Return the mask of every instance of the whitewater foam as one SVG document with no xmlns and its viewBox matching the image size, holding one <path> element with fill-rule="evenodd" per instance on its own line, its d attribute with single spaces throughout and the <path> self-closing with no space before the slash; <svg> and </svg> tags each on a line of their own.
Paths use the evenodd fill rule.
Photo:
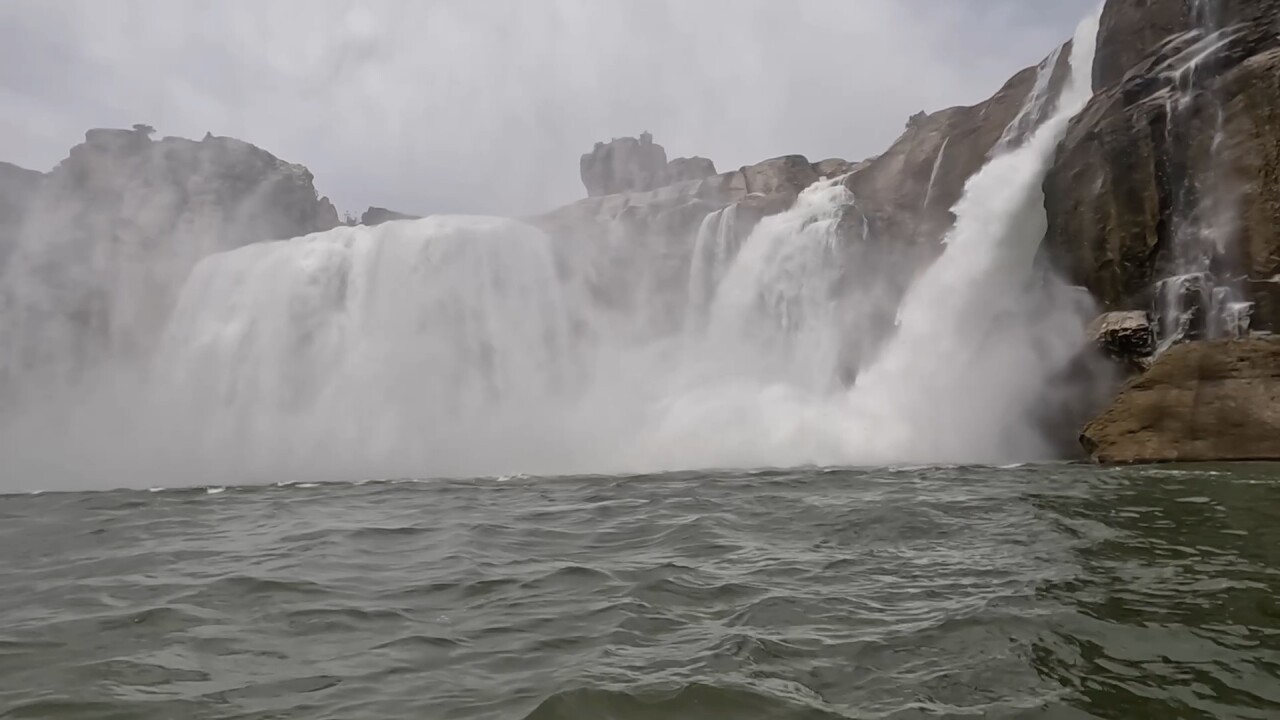
<svg viewBox="0 0 1280 720">
<path fill-rule="evenodd" d="M 1088 308 L 1052 279 L 1032 276 L 1032 259 L 1046 227 L 1040 184 L 1068 122 L 1088 101 L 1097 15 L 1080 25 L 1070 59 L 1071 75 L 1053 114 L 1018 147 L 994 158 L 968 183 L 944 252 L 901 300 L 880 283 L 884 270 L 865 252 L 877 239 L 843 178 L 823 179 L 804 191 L 788 211 L 763 219 L 742 239 L 737 206 L 710 214 L 693 238 L 667 238 L 685 264 L 674 282 L 641 284 L 631 314 L 594 302 L 590 285 L 599 279 L 598 254 L 572 252 L 529 224 L 498 218 L 440 216 L 368 227 L 342 227 L 296 239 L 250 245 L 203 258 L 189 276 L 155 353 L 145 364 L 108 368 L 93 386 L 73 388 L 67 397 L 0 418 L 0 446 L 18 478 L 58 478 L 63 485 L 204 483 L 212 494 L 228 483 L 296 483 L 376 477 L 487 477 L 650 472 L 674 469 L 951 463 L 1006 463 L 1052 456 L 1030 415 L 1050 377 L 1076 356 Z M 656 321 L 651 305 L 677 301 L 685 306 L 673 330 Z M 876 332 L 896 310 L 900 322 L 884 342 Z M 50 436 L 60 438 L 63 452 L 50 452 Z M 638 265 L 636 275 L 666 276 Z"/>
</svg>

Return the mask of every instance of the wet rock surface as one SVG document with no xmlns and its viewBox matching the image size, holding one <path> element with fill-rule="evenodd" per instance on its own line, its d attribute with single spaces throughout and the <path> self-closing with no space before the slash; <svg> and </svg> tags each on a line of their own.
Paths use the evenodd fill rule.
<svg viewBox="0 0 1280 720">
<path fill-rule="evenodd" d="M 1127 384 L 1111 407 L 1084 428 L 1081 443 L 1095 462 L 1120 464 L 1174 462 L 1280 460 L 1280 338 L 1256 338 L 1242 341 L 1194 342 L 1177 345 L 1160 355 L 1146 373 Z"/>
</svg>

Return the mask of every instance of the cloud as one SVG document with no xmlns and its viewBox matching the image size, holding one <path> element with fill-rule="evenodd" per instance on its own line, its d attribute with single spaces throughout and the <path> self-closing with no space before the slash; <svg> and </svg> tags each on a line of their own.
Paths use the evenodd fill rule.
<svg viewBox="0 0 1280 720">
<path fill-rule="evenodd" d="M 90 127 L 151 123 L 162 133 L 200 138 L 206 131 L 239 137 L 313 169 L 319 186 L 343 208 L 357 210 L 373 203 L 416 212 L 532 213 L 582 196 L 576 159 L 597 140 L 650 130 L 672 155 L 709 155 L 721 170 L 790 152 L 857 159 L 883 151 L 914 111 L 976 102 L 992 94 L 1011 73 L 1037 61 L 1067 37 L 1093 0 L 1029 3 L 1022 0 L 823 0 L 787 4 L 760 0 L 366 0 L 276 0 L 254 4 L 195 0 L 8 0 L 0 6 L 0 99 L 7 111 L 0 121 L 0 158 L 46 170 Z"/>
</svg>

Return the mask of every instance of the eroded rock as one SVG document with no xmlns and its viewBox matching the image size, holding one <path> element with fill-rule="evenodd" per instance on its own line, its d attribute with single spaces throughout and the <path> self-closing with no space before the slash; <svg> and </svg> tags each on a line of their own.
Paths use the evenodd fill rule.
<svg viewBox="0 0 1280 720">
<path fill-rule="evenodd" d="M 89 364 L 108 356 L 127 356 L 148 351 L 154 344 L 192 267 L 206 255 L 263 240 L 289 238 L 335 227 L 339 218 L 333 204 L 316 193 L 311 173 L 304 166 L 288 163 L 246 142 L 208 135 L 200 142 L 179 138 L 151 139 L 152 128 L 141 125 L 132 130 L 95 129 L 38 185 L 0 281 L 0 316 L 13 324 L 0 330 L 6 339 L 7 361 L 27 367 Z M 40 275 L 39 294 L 23 291 L 22 275 Z"/>
<path fill-rule="evenodd" d="M 581 177 L 590 198 L 628 192 L 642 192 L 649 191 L 666 184 L 667 157 L 663 146 L 654 143 L 650 133 L 642 133 L 639 138 L 626 137 L 614 139 L 607 143 L 597 143 L 591 152 L 583 155 L 580 160 Z"/>
<path fill-rule="evenodd" d="M 664 184 L 673 184 L 715 176 L 717 172 L 714 164 L 710 159 L 701 157 L 690 157 L 688 158 L 677 158 L 670 161 L 664 174 Z"/>
<path fill-rule="evenodd" d="M 1090 326 L 1088 332 L 1093 343 L 1106 356 L 1131 371 L 1142 371 L 1148 368 L 1152 357 L 1156 350 L 1156 334 L 1150 315 L 1144 311 L 1117 311 L 1102 314 Z"/>
<path fill-rule="evenodd" d="M 1224 30 L 1212 38 L 1193 30 L 1181 0 L 1151 0 L 1141 3 L 1107 3 L 1097 69 L 1100 86 L 1093 99 L 1071 125 L 1044 185 L 1049 226 L 1044 246 L 1046 257 L 1072 282 L 1086 287 L 1109 310 L 1152 308 L 1158 281 L 1192 271 L 1178 267 L 1187 235 L 1203 236 L 1202 246 L 1219 248 L 1205 267 L 1195 269 L 1246 291 L 1245 301 L 1262 301 L 1251 292 L 1280 272 L 1280 36 L 1275 30 L 1275 18 L 1280 16 L 1280 0 L 1217 3 Z M 1271 312 L 1256 315 L 1254 329 L 1274 329 Z M 1187 92 L 1189 73 L 1195 73 L 1195 92 Z"/>
<path fill-rule="evenodd" d="M 1280 338 L 1255 338 L 1241 341 L 1193 342 L 1174 346 L 1157 358 L 1148 372 L 1131 381 L 1107 410 L 1085 427 L 1080 441 L 1094 462 L 1109 464 L 1176 462 L 1280 460 Z"/>
</svg>

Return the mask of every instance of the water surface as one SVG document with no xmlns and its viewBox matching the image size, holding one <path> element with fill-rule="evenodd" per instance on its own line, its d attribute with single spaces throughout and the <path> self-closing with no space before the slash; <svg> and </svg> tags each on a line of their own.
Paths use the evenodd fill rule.
<svg viewBox="0 0 1280 720">
<path fill-rule="evenodd" d="M 1280 472 L 1269 466 L 1102 470 L 1080 466 L 686 473 L 636 477 L 521 478 L 3 496 L 0 506 L 0 718 L 443 718 L 535 720 L 677 718 L 792 719 L 966 717 L 1023 718 L 1277 718 L 1280 708 Z"/>
</svg>

